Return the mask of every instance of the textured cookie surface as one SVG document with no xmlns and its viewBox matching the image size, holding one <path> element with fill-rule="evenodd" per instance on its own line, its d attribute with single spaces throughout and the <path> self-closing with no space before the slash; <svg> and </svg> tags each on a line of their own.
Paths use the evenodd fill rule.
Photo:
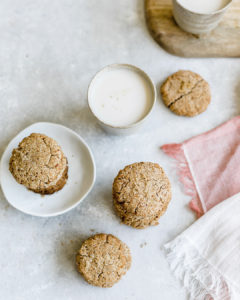
<svg viewBox="0 0 240 300">
<path fill-rule="evenodd" d="M 131 256 L 130 251 L 126 244 L 125 244 L 113 235 L 101 234 L 96 234 L 85 241 L 82 245 L 76 257 L 76 262 L 78 270 L 83 276 L 88 283 L 97 286 L 106 288 L 111 287 L 117 282 L 118 282 L 131 266 Z"/>
<path fill-rule="evenodd" d="M 193 72 L 189 71 L 185 71 L 181 70 L 168 77 L 161 87 L 161 92 L 164 103 L 169 108 L 178 115 L 192 117 L 204 112 L 207 108 L 211 100 L 210 88 L 207 82 L 199 75 Z"/>
<path fill-rule="evenodd" d="M 39 133 L 32 133 L 31 135 L 25 138 L 19 143 L 18 148 L 14 149 L 10 159 L 9 168 L 12 174 L 18 183 L 22 184 L 34 192 L 42 194 L 51 194 L 63 188 L 68 178 L 68 171 L 67 160 L 57 142 L 51 138 Z"/>
<path fill-rule="evenodd" d="M 119 172 L 113 183 L 113 199 L 115 208 L 117 213 L 125 224 L 137 228 L 144 228 L 153 225 L 157 225 L 160 217 L 166 210 L 171 198 L 171 186 L 169 181 L 162 168 L 158 164 L 149 162 L 141 162 L 129 165 Z"/>
</svg>

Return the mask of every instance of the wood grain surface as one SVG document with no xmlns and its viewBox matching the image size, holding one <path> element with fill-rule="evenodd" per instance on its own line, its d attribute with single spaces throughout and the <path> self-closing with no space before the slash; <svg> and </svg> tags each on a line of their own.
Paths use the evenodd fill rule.
<svg viewBox="0 0 240 300">
<path fill-rule="evenodd" d="M 145 0 L 145 12 L 147 25 L 151 34 L 160 46 L 170 53 L 176 55 L 186 57 L 240 57 L 240 0 L 235 0 L 229 9 L 216 29 L 209 33 L 200 35 L 195 35 L 185 32 L 178 27 L 174 20 L 172 12 L 172 0 Z"/>
</svg>

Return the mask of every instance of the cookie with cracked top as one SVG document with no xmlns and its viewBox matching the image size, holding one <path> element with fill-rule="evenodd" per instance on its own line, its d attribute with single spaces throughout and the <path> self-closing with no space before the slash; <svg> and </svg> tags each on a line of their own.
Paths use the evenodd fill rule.
<svg viewBox="0 0 240 300">
<path fill-rule="evenodd" d="M 127 166 L 119 172 L 113 183 L 113 187 L 112 192 L 113 196 L 114 206 L 118 215 L 124 224 L 140 229 L 153 225 L 157 225 L 159 219 L 165 212 L 171 199 L 171 184 L 163 169 L 156 163 L 148 162 L 139 162 Z"/>
<path fill-rule="evenodd" d="M 77 254 L 76 259 L 77 268 L 87 282 L 92 285 L 100 287 L 107 288 L 111 287 L 120 280 L 123 275 L 130 269 L 131 263 L 131 256 L 130 251 L 127 245 L 121 241 L 116 237 L 110 234 L 105 234 L 101 233 L 93 236 L 84 241 L 80 249 Z"/>
<path fill-rule="evenodd" d="M 34 192 L 42 194 L 51 194 L 63 188 L 68 178 L 68 166 L 67 159 L 62 151 L 62 150 L 55 140 L 43 134 L 33 133 L 29 136 L 24 138 L 19 144 L 17 148 L 12 151 L 12 155 L 9 164 L 9 169 L 17 182 L 24 185 L 25 187 Z"/>
<path fill-rule="evenodd" d="M 198 74 L 190 71 L 181 70 L 168 77 L 161 87 L 161 92 L 162 98 L 166 106 L 177 115 L 192 117 L 204 112 L 207 108 L 211 100 L 211 96 L 209 84 Z"/>
</svg>

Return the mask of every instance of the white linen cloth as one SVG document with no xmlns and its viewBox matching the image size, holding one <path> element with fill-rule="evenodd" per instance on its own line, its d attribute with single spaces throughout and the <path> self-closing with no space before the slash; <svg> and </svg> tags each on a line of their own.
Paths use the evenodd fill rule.
<svg viewBox="0 0 240 300">
<path fill-rule="evenodd" d="M 181 281 L 188 291 L 190 295 L 190 299 L 199 300 L 207 300 L 211 299 L 218 300 L 240 300 L 240 193 L 224 201 L 213 208 L 199 219 L 185 231 L 172 241 L 164 245 L 164 250 L 171 269 L 177 278 Z"/>
</svg>

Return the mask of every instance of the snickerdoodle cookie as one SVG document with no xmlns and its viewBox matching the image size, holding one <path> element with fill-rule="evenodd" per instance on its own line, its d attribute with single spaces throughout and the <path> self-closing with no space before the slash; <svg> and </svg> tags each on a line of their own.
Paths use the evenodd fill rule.
<svg viewBox="0 0 240 300">
<path fill-rule="evenodd" d="M 137 228 L 144 228 L 151 225 L 157 225 L 160 217 L 166 210 L 171 198 L 171 185 L 164 171 L 157 163 L 145 162 L 140 162 L 129 165 L 119 172 L 113 183 L 113 198 L 116 211 L 124 224 Z"/>
<path fill-rule="evenodd" d="M 18 148 L 14 149 L 11 156 L 9 166 L 10 171 L 18 183 L 22 184 L 30 190 L 42 194 L 51 194 L 63 188 L 68 178 L 68 170 L 67 159 L 63 153 L 61 148 L 55 140 L 45 135 L 37 133 L 32 133 L 30 136 L 26 137 L 19 143 Z"/>
<path fill-rule="evenodd" d="M 181 70 L 168 77 L 161 87 L 161 92 L 163 100 L 166 106 L 177 115 L 192 117 L 204 112 L 207 108 L 211 100 L 211 96 L 209 84 L 199 75 L 193 72 Z"/>
<path fill-rule="evenodd" d="M 97 234 L 84 241 L 76 257 L 76 262 L 78 270 L 83 276 L 86 281 L 90 284 L 97 286 L 106 288 L 111 287 L 120 280 L 123 275 L 128 271 L 131 265 L 131 256 L 130 251 L 127 245 L 114 236 L 110 234 Z"/>
</svg>

